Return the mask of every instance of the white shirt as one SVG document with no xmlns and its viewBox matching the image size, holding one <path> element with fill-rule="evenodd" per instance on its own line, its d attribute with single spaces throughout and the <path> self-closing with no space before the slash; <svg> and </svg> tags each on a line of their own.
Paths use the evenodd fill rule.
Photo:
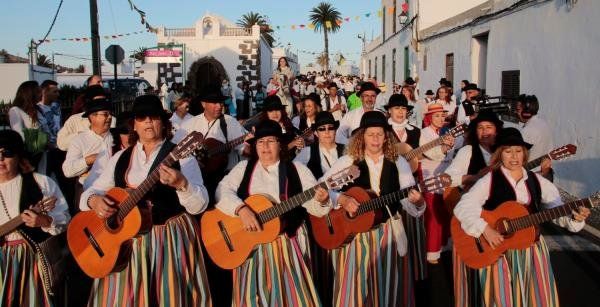
<svg viewBox="0 0 600 307">
<path fill-rule="evenodd" d="M 50 178 L 42 174 L 34 173 L 33 175 L 41 190 L 44 198 L 52 196 L 56 197 L 56 201 L 55 208 L 48 212 L 48 215 L 53 218 L 50 227 L 41 227 L 42 230 L 53 235 L 56 235 L 64 231 L 70 219 L 67 203 L 57 184 Z M 6 216 L 4 208 L 0 209 L 0 224 L 4 224 L 12 218 L 14 218 L 21 213 L 19 209 L 22 184 L 22 177 L 19 173 L 15 178 L 0 184 L 0 191 L 4 200 L 6 208 L 10 216 Z M 21 238 L 17 235 L 16 237 L 10 234 L 7 240 L 15 240 Z"/>
<path fill-rule="evenodd" d="M 483 232 L 487 223 L 481 217 L 482 207 L 489 198 L 490 188 L 492 177 L 492 173 L 488 173 L 478 181 L 475 184 L 466 194 L 464 194 L 454 210 L 454 214 L 460 222 L 463 230 L 468 234 L 474 237 L 479 237 Z M 540 184 L 541 190 L 541 200 L 546 210 L 563 204 L 558 190 L 551 182 L 539 175 L 535 174 Z M 516 195 L 516 201 L 525 204 L 530 203 L 530 196 L 525 182 L 528 177 L 527 172 L 523 169 L 524 177 L 517 182 L 514 180 L 507 169 L 501 166 L 501 170 L 504 175 L 514 190 Z M 573 220 L 568 216 L 553 220 L 554 223 L 571 231 L 576 232 L 584 228 L 585 222 L 578 222 Z"/>
<path fill-rule="evenodd" d="M 529 119 L 527 123 L 526 123 L 520 128 L 524 141 L 533 145 L 533 146 L 529 151 L 529 156 L 533 159 L 540 157 L 547 154 L 554 149 L 554 145 L 551 130 L 549 126 L 546 121 L 539 117 L 540 116 L 535 115 Z"/>
<path fill-rule="evenodd" d="M 452 181 L 451 186 L 453 187 L 462 186 L 462 177 L 467 175 L 471 157 L 472 157 L 472 145 L 466 145 L 459 150 L 454 158 L 451 163 L 445 171 L 446 174 L 450 175 Z M 490 165 L 491 154 L 480 145 L 478 145 L 483 155 L 483 158 L 486 165 Z"/>
<path fill-rule="evenodd" d="M 28 128 L 39 128 L 39 122 L 33 122 L 33 119 L 19 107 L 13 106 L 8 111 L 10 127 L 13 130 L 19 133 L 24 140 L 24 136 L 23 129 Z"/>
<path fill-rule="evenodd" d="M 457 116 L 457 125 L 463 124 L 467 124 L 467 126 L 470 122 L 470 117 L 466 115 L 466 110 L 465 112 L 464 104 L 461 104 L 458 109 Z"/>
<path fill-rule="evenodd" d="M 321 164 L 321 168 L 323 173 L 327 172 L 339 157 L 338 156 L 337 147 L 335 146 L 330 149 L 326 149 L 319 145 L 319 153 Z M 305 165 L 309 162 L 310 158 L 310 153 L 311 147 L 307 146 L 302 149 L 298 154 L 294 160 L 294 161 Z"/>
<path fill-rule="evenodd" d="M 386 112 L 385 108 L 384 106 L 388 104 L 389 98 L 385 93 L 381 92 L 381 93 L 377 95 L 375 104 L 374 109 L 382 112 Z"/>
<path fill-rule="evenodd" d="M 188 182 L 187 190 L 185 192 L 181 191 L 176 191 L 180 203 L 189 214 L 197 214 L 205 210 L 208 203 L 208 193 L 203 183 L 201 172 L 197 163 L 194 159 L 188 157 L 180 160 L 179 161 L 181 172 Z M 144 181 L 148 176 L 152 165 L 163 143 L 158 144 L 147 158 L 142 144 L 138 142 L 134 147 L 131 157 L 130 165 L 125 179 L 129 185 L 136 187 Z M 117 161 L 125 150 L 121 150 L 110 158 L 104 170 L 98 179 L 94 181 L 90 188 L 84 191 L 81 196 L 80 205 L 80 210 L 90 210 L 86 203 L 91 195 L 104 195 L 107 191 L 115 186 L 114 178 Z"/>
<path fill-rule="evenodd" d="M 439 99 L 434 102 L 442 105 L 444 110 L 447 111 L 447 115 L 450 116 L 454 113 L 456 108 L 456 104 L 455 100 L 450 99 L 452 100 L 449 102 L 445 102 L 447 101 Z"/>
<path fill-rule="evenodd" d="M 235 216 L 235 210 L 244 202 L 237 196 L 237 191 L 242 181 L 248 161 L 240 161 L 219 184 L 216 191 L 216 198 L 217 202 L 215 206 L 223 212 L 231 216 Z M 258 161 L 251 178 L 249 189 L 249 195 L 261 194 L 265 194 L 269 196 L 278 203 L 281 201 L 279 197 L 279 160 L 278 162 L 265 168 Z M 310 189 L 318 183 L 308 168 L 300 163 L 294 162 L 297 171 L 299 176 L 303 191 Z M 312 215 L 320 217 L 326 215 L 331 208 L 330 203 L 326 206 L 322 206 L 317 200 L 312 199 L 301 205 Z"/>
<path fill-rule="evenodd" d="M 339 128 L 336 133 L 336 143 L 347 145 L 352 132 L 352 131 L 360 126 L 360 121 L 362 116 L 365 112 L 363 106 L 346 113 L 346 115 L 341 119 Z"/>
<path fill-rule="evenodd" d="M 71 142 L 74 137 L 78 134 L 90 130 L 90 122 L 88 118 L 83 117 L 84 111 L 70 116 L 65 122 L 62 128 L 58 131 L 57 138 L 57 145 L 60 150 L 64 151 L 68 151 Z M 111 127 L 116 127 L 116 119 L 113 115 L 111 122 Z"/>
<path fill-rule="evenodd" d="M 327 95 L 322 102 L 323 108 L 324 111 L 328 111 L 334 107 L 339 104 L 341 104 L 341 109 L 334 112 L 332 112 L 332 114 L 335 120 L 341 120 L 343 115 L 343 110 L 347 110 L 347 106 L 345 97 L 337 95 L 333 98 L 330 97 L 332 96 Z M 329 100 L 329 109 L 327 109 L 327 100 Z"/>
<path fill-rule="evenodd" d="M 198 131 L 202 133 L 205 139 L 209 138 L 213 138 L 221 142 L 226 143 L 225 137 L 221 129 L 219 119 L 211 122 L 202 113 L 184 122 L 173 138 L 172 142 L 178 143 L 192 131 Z M 224 118 L 227 125 L 227 141 L 230 141 L 241 136 L 246 134 L 247 132 L 235 118 L 225 113 Z M 229 156 L 229 160 L 227 169 L 230 169 L 239 161 L 238 154 L 232 151 Z M 236 147 L 240 155 L 245 147 L 241 144 Z"/>
<path fill-rule="evenodd" d="M 452 156 L 452 150 L 449 150 L 446 154 L 442 151 L 442 147 L 443 146 L 439 145 L 423 153 L 424 158 L 421 160 L 422 174 L 425 179 L 432 177 L 444 172 L 446 168 L 449 164 Z M 430 126 L 422 129 L 420 137 L 419 146 L 422 146 L 440 137 L 436 131 Z"/>
<path fill-rule="evenodd" d="M 86 157 L 93 154 L 98 154 L 104 151 L 108 151 L 109 155 L 98 155 L 95 163 L 105 164 L 112 153 L 113 137 L 108 131 L 103 135 L 99 135 L 91 130 L 88 130 L 75 136 L 72 141 L 66 154 L 66 157 L 62 167 L 65 176 L 68 178 L 79 176 L 78 181 L 83 184 L 88 175 L 88 170 L 90 169 L 85 160 Z M 98 161 L 98 157 L 104 160 L 102 161 Z"/>
<path fill-rule="evenodd" d="M 173 127 L 173 131 L 175 131 L 175 132 L 180 129 L 182 124 L 187 120 L 194 117 L 194 116 L 190 115 L 192 114 L 186 113 L 184 117 L 182 118 L 177 115 L 177 113 L 173 113 L 172 117 L 170 119 L 171 122 Z"/>
</svg>

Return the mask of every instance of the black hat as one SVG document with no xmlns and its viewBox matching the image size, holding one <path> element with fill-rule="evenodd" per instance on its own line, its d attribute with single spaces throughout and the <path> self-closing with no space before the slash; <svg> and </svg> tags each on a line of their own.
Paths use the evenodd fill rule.
<svg viewBox="0 0 600 307">
<path fill-rule="evenodd" d="M 434 95 L 433 91 L 430 89 L 426 91 L 425 95 Z"/>
<path fill-rule="evenodd" d="M 469 124 L 469 128 L 471 131 L 475 131 L 478 123 L 486 121 L 489 122 L 493 123 L 496 127 L 497 131 L 501 131 L 499 130 L 502 129 L 504 122 L 498 118 L 498 117 L 495 112 L 487 111 L 483 111 L 478 114 L 476 118 L 472 120 Z"/>
<path fill-rule="evenodd" d="M 255 126 L 255 130 L 253 138 L 247 140 L 248 143 L 253 144 L 259 139 L 265 137 L 270 136 L 274 136 L 280 139 L 283 137 L 282 129 L 279 123 L 272 120 L 264 120 Z"/>
<path fill-rule="evenodd" d="M 94 85 L 87 87 L 84 91 L 84 97 L 86 101 L 94 99 L 94 97 L 96 97 L 101 96 L 106 98 L 107 94 L 104 88 L 100 85 Z"/>
<path fill-rule="evenodd" d="M 282 111 L 286 108 L 282 105 L 281 99 L 276 95 L 270 95 L 265 98 L 263 110 L 266 111 L 271 111 L 278 110 Z"/>
<path fill-rule="evenodd" d="M 443 77 L 439 80 L 439 83 L 443 83 L 442 84 L 448 81 L 447 80 L 447 79 Z"/>
<path fill-rule="evenodd" d="M 476 86 L 478 85 L 474 83 L 470 83 L 466 85 L 463 89 L 463 91 L 474 90 L 480 91 L 480 89 Z"/>
<path fill-rule="evenodd" d="M 309 99 L 315 102 L 315 104 L 319 106 L 320 107 L 322 107 L 321 101 L 321 97 L 317 94 L 315 93 L 311 93 L 301 99 L 303 100 L 302 101 Z"/>
<path fill-rule="evenodd" d="M 0 130 L 0 148 L 4 148 L 5 150 L 9 150 L 17 154 L 21 159 L 25 150 L 24 142 L 22 138 L 18 132 L 11 130 L 5 129 L 7 130 Z"/>
<path fill-rule="evenodd" d="M 316 116 L 315 121 L 316 122 L 311 125 L 311 129 L 314 131 L 315 130 L 320 126 L 329 124 L 334 125 L 335 129 L 338 129 L 340 124 L 339 121 L 335 120 L 331 112 L 325 111 L 320 111 Z"/>
<path fill-rule="evenodd" d="M 130 125 L 129 121 L 133 118 L 133 114 L 129 111 L 124 111 L 126 112 L 121 112 L 116 118 L 116 125 L 114 128 L 110 128 L 110 131 L 114 133 L 121 134 L 129 134 L 130 132 Z"/>
<path fill-rule="evenodd" d="M 215 103 L 222 103 L 228 99 L 229 97 L 223 95 L 219 86 L 209 86 L 204 88 L 201 92 L 200 97 L 200 101 L 202 102 Z"/>
<path fill-rule="evenodd" d="M 142 95 L 135 98 L 132 110 L 133 117 L 144 116 L 160 116 L 164 118 L 168 118 L 167 112 L 163 109 L 162 104 L 159 98 L 155 95 Z"/>
<path fill-rule="evenodd" d="M 97 98 L 99 99 L 94 99 L 86 101 L 84 105 L 84 112 L 82 116 L 83 118 L 87 117 L 91 114 L 98 111 L 110 111 L 112 114 L 112 102 L 109 100 L 105 98 Z"/>
<path fill-rule="evenodd" d="M 389 124 L 387 119 L 383 113 L 379 111 L 369 111 L 364 113 L 361 119 L 359 127 L 353 130 L 351 134 L 354 134 L 360 130 L 365 129 L 371 127 L 381 127 L 385 130 L 393 131 L 390 124 Z"/>
<path fill-rule="evenodd" d="M 375 91 L 377 95 L 378 94 L 382 91 L 371 82 L 363 82 L 361 85 L 361 87 L 357 94 L 360 97 L 363 92 L 368 91 Z"/>
<path fill-rule="evenodd" d="M 327 87 L 328 89 L 334 87 L 337 89 L 339 89 L 339 88 L 335 82 L 330 82 Z"/>
<path fill-rule="evenodd" d="M 415 108 L 411 105 L 409 105 L 407 100 L 405 96 L 401 94 L 394 94 L 390 96 L 387 106 L 386 104 L 384 107 L 387 110 L 392 107 L 404 107 L 409 111 Z"/>
<path fill-rule="evenodd" d="M 503 128 L 496 136 L 494 148 L 494 151 L 502 146 L 523 146 L 530 150 L 533 145 L 524 141 L 522 135 L 518 129 L 511 127 Z"/>
<path fill-rule="evenodd" d="M 407 77 L 404 82 L 407 85 L 414 85 L 416 83 L 414 79 L 411 77 Z"/>
</svg>

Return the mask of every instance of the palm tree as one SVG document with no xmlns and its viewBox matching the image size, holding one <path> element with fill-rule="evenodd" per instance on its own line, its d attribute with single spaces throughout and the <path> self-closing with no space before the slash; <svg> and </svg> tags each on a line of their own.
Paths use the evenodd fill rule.
<svg viewBox="0 0 600 307">
<path fill-rule="evenodd" d="M 145 47 L 139 47 L 138 49 L 134 51 L 134 52 L 130 57 L 142 63 L 144 63 L 145 57 L 145 51 L 148 49 Z"/>
<path fill-rule="evenodd" d="M 46 55 L 42 54 L 38 54 L 37 57 L 37 65 L 45 67 L 52 68 L 52 63 L 51 61 Z"/>
<path fill-rule="evenodd" d="M 341 19 L 341 13 L 329 3 L 325 2 L 321 2 L 318 6 L 314 7 L 310 12 L 309 19 L 315 27 L 314 28 L 315 32 L 323 31 L 324 36 L 325 58 L 325 70 L 329 70 L 329 53 L 328 32 L 336 32 L 340 29 L 340 25 L 336 22 Z"/>
<path fill-rule="evenodd" d="M 237 20 L 236 24 L 241 27 L 249 29 L 254 25 L 259 25 L 261 34 L 266 40 L 270 47 L 273 47 L 275 40 L 271 34 L 274 32 L 272 28 L 269 25 L 265 17 L 258 13 L 250 11 L 252 12 L 244 14 L 241 18 Z"/>
</svg>

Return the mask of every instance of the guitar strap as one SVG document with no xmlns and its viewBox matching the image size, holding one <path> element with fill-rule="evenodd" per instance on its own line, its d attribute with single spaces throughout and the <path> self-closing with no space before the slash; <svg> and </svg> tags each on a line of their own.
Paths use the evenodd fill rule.
<svg viewBox="0 0 600 307">
<path fill-rule="evenodd" d="M 222 114 L 219 118 L 220 123 L 220 128 L 225 138 L 225 142 L 223 143 L 227 143 L 228 141 L 227 124 L 224 115 Z"/>
</svg>

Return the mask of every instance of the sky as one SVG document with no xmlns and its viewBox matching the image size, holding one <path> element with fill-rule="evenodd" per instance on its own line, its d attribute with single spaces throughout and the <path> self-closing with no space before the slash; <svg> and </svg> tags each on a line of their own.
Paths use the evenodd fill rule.
<svg viewBox="0 0 600 307">
<path fill-rule="evenodd" d="M 256 0 L 252 1 L 228 0 L 132 0 L 140 10 L 145 11 L 147 20 L 153 27 L 164 26 L 168 28 L 190 27 L 207 12 L 217 13 L 235 23 L 242 15 L 251 11 L 257 12 L 267 17 L 273 27 L 279 25 L 280 29 L 274 31 L 277 42 L 285 46 L 290 42 L 292 51 L 303 50 L 320 52 L 324 49 L 323 34 L 306 29 L 290 29 L 291 25 L 308 24 L 309 10 L 322 1 Z M 30 39 L 37 40 L 43 38 L 50 26 L 60 0 L 2 0 L 2 9 L 0 13 L 0 49 L 6 49 L 9 53 L 26 57 Z M 341 51 L 348 60 L 355 60 L 357 65 L 363 43 L 356 36 L 365 32 L 367 38 L 376 37 L 381 30 L 381 21 L 374 12 L 380 9 L 381 1 L 373 0 L 339 0 L 331 2 L 344 17 L 351 17 L 350 22 L 344 23 L 339 32 L 331 35 L 329 41 L 331 56 Z M 131 9 L 127 0 L 98 0 L 99 26 L 102 54 L 110 44 L 120 44 L 128 54 L 140 47 L 151 47 L 156 45 L 156 36 L 151 33 L 136 34 L 119 39 L 106 40 L 101 36 L 136 32 L 146 29 L 140 22 L 139 14 Z M 64 0 L 54 26 L 48 38 L 53 39 L 90 37 L 89 0 Z M 37 51 L 50 57 L 54 52 L 56 64 L 72 67 L 83 64 L 89 67 L 91 62 L 91 42 L 53 41 L 41 45 Z M 298 52 L 300 64 L 305 65 L 310 62 L 315 62 L 314 55 Z M 367 18 L 364 14 L 373 13 Z M 360 16 L 357 22 L 355 16 Z"/>
</svg>

